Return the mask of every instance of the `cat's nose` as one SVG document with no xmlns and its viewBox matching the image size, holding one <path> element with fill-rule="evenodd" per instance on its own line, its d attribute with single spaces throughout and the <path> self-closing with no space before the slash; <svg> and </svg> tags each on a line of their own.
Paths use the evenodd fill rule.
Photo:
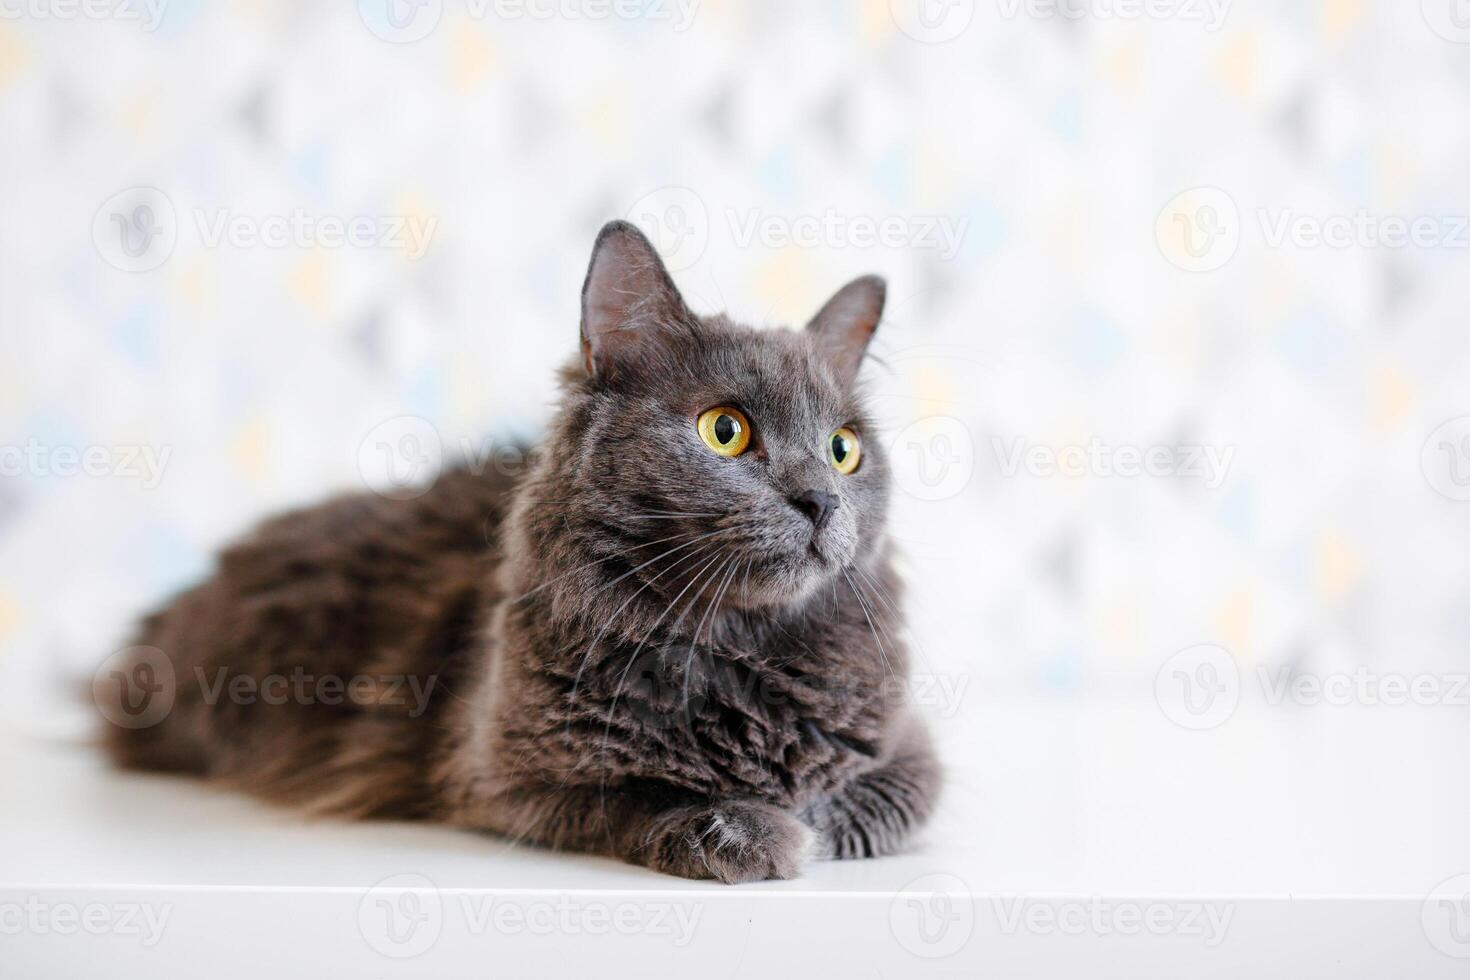
<svg viewBox="0 0 1470 980">
<path fill-rule="evenodd" d="M 833 510 L 837 508 L 839 501 L 835 494 L 814 490 L 805 490 L 790 497 L 791 503 L 811 520 L 815 528 L 820 529 L 825 523 Z"/>
</svg>

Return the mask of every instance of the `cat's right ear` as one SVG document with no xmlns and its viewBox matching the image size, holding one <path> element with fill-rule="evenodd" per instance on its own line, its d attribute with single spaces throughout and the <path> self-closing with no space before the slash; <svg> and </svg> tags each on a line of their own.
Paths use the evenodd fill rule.
<svg viewBox="0 0 1470 980">
<path fill-rule="evenodd" d="M 886 285 L 883 279 L 874 275 L 866 275 L 854 280 L 843 287 L 831 298 L 808 324 L 806 330 L 811 334 L 844 385 L 850 385 L 858 374 L 859 367 L 881 318 L 886 298 Z"/>
<path fill-rule="evenodd" d="M 607 223 L 597 236 L 582 293 L 581 312 L 581 346 L 585 370 L 593 378 L 606 379 L 615 374 L 619 364 L 640 356 L 652 338 L 648 335 L 662 326 L 690 322 L 693 318 L 652 244 L 634 224 L 620 220 Z"/>
</svg>

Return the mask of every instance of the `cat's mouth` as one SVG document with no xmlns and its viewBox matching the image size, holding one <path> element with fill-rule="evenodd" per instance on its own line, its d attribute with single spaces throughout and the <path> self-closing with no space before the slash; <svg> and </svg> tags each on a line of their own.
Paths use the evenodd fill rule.
<svg viewBox="0 0 1470 980">
<path fill-rule="evenodd" d="M 787 573 L 802 583 L 802 587 L 822 582 L 839 567 L 846 563 L 839 539 L 821 529 L 816 529 L 794 535 L 792 546 L 780 563 L 786 566 Z"/>
<path fill-rule="evenodd" d="M 731 583 L 721 601 L 747 608 L 789 603 L 809 595 L 838 573 L 851 559 L 851 540 L 845 529 L 833 524 L 822 528 L 812 527 L 806 520 L 786 522 L 768 517 L 748 525 L 733 524 L 719 541 L 721 553 L 732 561 Z M 686 584 L 683 574 L 659 581 L 659 587 L 676 593 Z M 690 562 L 691 574 L 701 571 L 702 558 Z M 722 558 L 712 558 L 715 567 L 722 568 Z"/>
<path fill-rule="evenodd" d="M 832 561 L 831 556 L 824 551 L 820 543 L 821 537 L 821 531 L 812 531 L 805 553 L 823 567 L 828 566 Z"/>
</svg>

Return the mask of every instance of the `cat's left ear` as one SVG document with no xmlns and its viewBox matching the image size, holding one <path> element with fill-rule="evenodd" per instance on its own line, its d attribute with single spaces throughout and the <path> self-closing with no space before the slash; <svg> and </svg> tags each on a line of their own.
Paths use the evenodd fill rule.
<svg viewBox="0 0 1470 980">
<path fill-rule="evenodd" d="M 881 318 L 886 298 L 886 285 L 883 279 L 875 275 L 867 275 L 854 280 L 843 287 L 829 300 L 808 324 L 806 329 L 814 338 L 844 385 L 850 385 L 856 376 L 864 354 Z"/>
<path fill-rule="evenodd" d="M 603 227 L 596 240 L 582 292 L 581 345 L 586 373 L 603 381 L 617 374 L 619 366 L 645 361 L 656 331 L 674 324 L 689 324 L 693 318 L 652 244 L 637 227 L 626 221 L 612 221 Z"/>
</svg>

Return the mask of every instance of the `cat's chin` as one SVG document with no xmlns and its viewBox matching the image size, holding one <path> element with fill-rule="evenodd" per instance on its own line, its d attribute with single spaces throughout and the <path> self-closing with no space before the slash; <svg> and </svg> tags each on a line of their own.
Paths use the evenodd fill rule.
<svg viewBox="0 0 1470 980">
<path fill-rule="evenodd" d="M 731 595 L 726 601 L 730 605 L 752 611 L 801 605 L 839 577 L 840 563 L 809 550 L 801 553 L 784 557 L 767 565 L 759 574 L 753 574 L 741 588 L 731 590 Z"/>
</svg>

